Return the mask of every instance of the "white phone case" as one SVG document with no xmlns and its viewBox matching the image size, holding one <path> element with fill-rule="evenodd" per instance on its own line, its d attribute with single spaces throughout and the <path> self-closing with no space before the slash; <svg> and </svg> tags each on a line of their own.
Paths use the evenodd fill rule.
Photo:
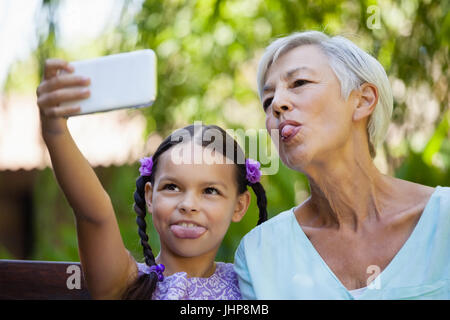
<svg viewBox="0 0 450 320">
<path fill-rule="evenodd" d="M 74 68 L 73 74 L 89 77 L 91 81 L 89 88 L 91 93 L 89 98 L 64 103 L 60 105 L 81 105 L 81 111 L 78 115 L 127 108 L 135 108 L 144 107 L 152 105 L 156 98 L 157 90 L 157 81 L 156 56 L 153 50 L 145 49 L 131 52 L 116 54 L 93 59 L 72 62 L 70 63 Z"/>
</svg>

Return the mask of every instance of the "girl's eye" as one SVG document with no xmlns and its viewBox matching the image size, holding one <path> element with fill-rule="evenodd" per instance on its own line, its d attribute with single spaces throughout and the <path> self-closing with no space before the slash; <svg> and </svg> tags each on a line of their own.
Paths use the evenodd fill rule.
<svg viewBox="0 0 450 320">
<path fill-rule="evenodd" d="M 264 111 L 266 111 L 268 107 L 269 107 L 273 100 L 273 98 L 270 98 L 266 99 L 263 103 L 263 107 Z"/>
<path fill-rule="evenodd" d="M 178 187 L 175 184 L 171 183 L 170 184 L 166 184 L 163 188 L 163 190 L 178 191 Z"/>
<path fill-rule="evenodd" d="M 219 192 L 216 188 L 210 187 L 209 187 L 205 189 L 205 193 L 208 194 L 217 194 L 218 196 Z"/>
<path fill-rule="evenodd" d="M 298 87 L 303 85 L 309 82 L 306 80 L 298 79 L 300 80 L 296 80 L 293 84 L 293 87 Z"/>
</svg>

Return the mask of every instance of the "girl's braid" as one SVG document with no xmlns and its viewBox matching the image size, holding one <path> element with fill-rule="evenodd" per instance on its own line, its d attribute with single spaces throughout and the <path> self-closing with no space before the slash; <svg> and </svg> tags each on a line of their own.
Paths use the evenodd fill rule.
<svg viewBox="0 0 450 320">
<path fill-rule="evenodd" d="M 146 265 L 149 267 L 156 264 L 154 256 L 148 241 L 149 239 L 146 230 L 147 225 L 145 219 L 146 213 L 145 190 L 145 184 L 150 181 L 149 176 L 140 176 L 136 181 L 136 190 L 134 193 L 134 198 L 135 202 L 133 208 L 137 215 L 136 220 L 138 227 L 138 231 L 140 238 Z M 123 295 L 123 299 L 131 300 L 140 299 L 144 299 L 148 300 L 151 299 L 157 283 L 157 276 L 154 272 L 148 273 L 150 274 L 145 273 L 139 276 L 136 280 L 127 290 Z"/>
<path fill-rule="evenodd" d="M 255 184 L 249 183 L 249 184 L 257 197 L 257 204 L 259 211 L 259 218 L 257 224 L 258 225 L 267 220 L 267 200 L 264 188 L 260 182 L 253 183 Z"/>
<path fill-rule="evenodd" d="M 143 248 L 143 253 L 145 258 L 145 262 L 149 267 L 156 264 L 154 255 L 148 242 L 149 238 L 146 232 L 147 225 L 145 220 L 146 212 L 145 192 L 145 188 L 146 180 L 150 179 L 146 176 L 140 176 L 136 182 L 136 190 L 134 193 L 134 198 L 135 202 L 133 208 L 137 215 L 136 220 L 138 227 L 138 231 L 141 241 L 140 241 Z"/>
</svg>

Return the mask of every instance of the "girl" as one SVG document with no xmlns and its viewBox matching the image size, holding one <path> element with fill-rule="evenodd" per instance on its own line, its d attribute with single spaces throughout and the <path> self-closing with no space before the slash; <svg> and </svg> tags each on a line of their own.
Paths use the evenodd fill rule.
<svg viewBox="0 0 450 320">
<path fill-rule="evenodd" d="M 98 299 L 240 299 L 240 294 L 232 264 L 213 261 L 231 221 L 236 222 L 241 220 L 248 208 L 250 201 L 247 185 L 251 186 L 256 195 L 260 216 L 258 224 L 267 219 L 265 191 L 259 181 L 260 176 L 259 163 L 247 159 L 244 163 L 244 153 L 235 141 L 218 126 L 190 126 L 176 131 L 162 142 L 153 157 L 141 159 L 140 175 L 136 182 L 135 201 L 134 208 L 145 259 L 145 263 L 137 263 L 124 246 L 111 202 L 94 172 L 75 144 L 68 130 L 66 117 L 80 111 L 78 106 L 59 107 L 60 103 L 89 97 L 89 79 L 71 75 L 73 68 L 67 62 L 57 59 L 46 60 L 44 78 L 37 90 L 43 137 L 48 148 L 57 180 L 74 211 L 76 220 L 80 259 L 91 296 Z M 145 218 L 147 209 L 151 212 L 154 225 L 160 237 L 161 249 L 156 259 L 148 243 Z M 59 76 L 60 69 L 69 72 Z"/>
</svg>

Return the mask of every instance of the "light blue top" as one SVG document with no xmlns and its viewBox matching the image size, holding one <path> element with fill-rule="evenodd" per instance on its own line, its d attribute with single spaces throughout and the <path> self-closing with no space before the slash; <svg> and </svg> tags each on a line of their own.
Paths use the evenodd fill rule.
<svg viewBox="0 0 450 320">
<path fill-rule="evenodd" d="M 331 270 L 315 249 L 298 223 L 293 208 L 279 214 L 273 218 L 250 231 L 242 240 L 235 254 L 235 270 L 238 275 L 242 299 L 355 299 Z M 433 193 L 411 235 L 385 269 L 375 277 L 374 270 L 369 270 L 368 277 L 373 276 L 374 280 L 361 295 L 357 296 L 358 299 L 450 299 L 450 187 L 438 187 Z"/>
</svg>

